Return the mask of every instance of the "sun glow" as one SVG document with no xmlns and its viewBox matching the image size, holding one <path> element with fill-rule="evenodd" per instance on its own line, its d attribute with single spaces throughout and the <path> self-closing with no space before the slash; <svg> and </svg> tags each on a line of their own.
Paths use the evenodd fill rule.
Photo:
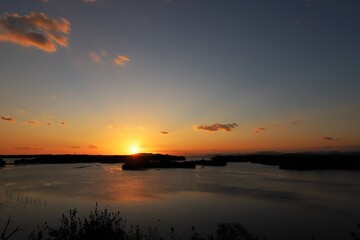
<svg viewBox="0 0 360 240">
<path fill-rule="evenodd" d="M 135 154 L 139 153 L 139 147 L 135 145 L 131 146 L 129 150 L 131 154 Z"/>
</svg>

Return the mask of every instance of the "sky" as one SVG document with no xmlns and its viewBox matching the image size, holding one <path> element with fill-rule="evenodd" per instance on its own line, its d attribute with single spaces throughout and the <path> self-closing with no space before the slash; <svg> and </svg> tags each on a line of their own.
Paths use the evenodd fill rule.
<svg viewBox="0 0 360 240">
<path fill-rule="evenodd" d="M 210 153 L 236 153 L 266 151 L 295 152 L 302 151 L 351 151 L 360 149 L 360 1 L 302 0 L 285 1 L 251 0 L 0 0 L 0 154 L 124 154 L 144 152 L 184 155 Z"/>
</svg>

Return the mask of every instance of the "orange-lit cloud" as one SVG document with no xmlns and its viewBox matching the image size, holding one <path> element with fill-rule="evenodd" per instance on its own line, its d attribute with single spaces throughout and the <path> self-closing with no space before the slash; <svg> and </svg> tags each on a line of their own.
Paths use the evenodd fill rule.
<svg viewBox="0 0 360 240">
<path fill-rule="evenodd" d="M 58 46 L 65 47 L 69 46 L 68 37 L 70 30 L 70 22 L 64 18 L 58 20 L 49 18 L 47 15 L 41 12 L 39 13 L 32 12 L 31 14 L 22 16 L 16 13 L 11 14 L 5 13 L 0 19 L 0 42 L 10 42 L 27 47 L 34 47 L 47 52 L 56 52 L 58 47 Z"/>
<path fill-rule="evenodd" d="M 259 133 L 266 130 L 266 128 L 262 127 L 258 127 L 254 129 L 255 134 L 256 133 Z"/>
<path fill-rule="evenodd" d="M 128 62 L 131 60 L 127 57 L 123 55 L 119 55 L 113 60 L 116 65 L 120 65 L 123 66 Z"/>
<path fill-rule="evenodd" d="M 99 148 L 98 147 L 98 146 L 94 144 L 90 144 L 89 143 L 88 148 L 93 149 Z"/>
<path fill-rule="evenodd" d="M 37 151 L 42 151 L 45 149 L 38 147 L 14 147 L 14 149 L 24 151 L 36 150 Z"/>
<path fill-rule="evenodd" d="M 70 146 L 70 148 L 75 149 L 81 149 L 83 147 L 79 146 Z"/>
<path fill-rule="evenodd" d="M 94 52 L 91 52 L 89 55 L 92 61 L 95 62 L 102 62 L 101 57 L 101 56 Z"/>
<path fill-rule="evenodd" d="M 230 131 L 234 128 L 238 126 L 239 125 L 235 123 L 229 124 L 225 124 L 215 123 L 217 124 L 209 125 L 201 125 L 195 126 L 195 129 L 200 130 L 209 131 L 211 132 L 220 130 L 229 131 Z"/>
<path fill-rule="evenodd" d="M 60 120 L 59 121 L 60 125 L 65 126 L 69 125 L 67 123 L 67 122 Z"/>
<path fill-rule="evenodd" d="M 1 116 L 1 118 L 0 118 L 2 121 L 11 122 L 16 122 L 16 119 L 14 117 L 8 116 Z"/>
<path fill-rule="evenodd" d="M 29 120 L 25 122 L 27 123 L 26 124 L 34 126 L 36 126 L 41 125 L 39 124 L 41 123 L 36 120 Z"/>
<path fill-rule="evenodd" d="M 169 132 L 167 131 L 160 131 L 161 134 L 169 134 Z"/>
<path fill-rule="evenodd" d="M 107 56 L 108 55 L 106 51 L 104 49 L 103 51 L 97 52 L 93 52 L 89 53 L 89 56 L 92 61 L 96 63 L 104 63 L 103 58 Z"/>
</svg>

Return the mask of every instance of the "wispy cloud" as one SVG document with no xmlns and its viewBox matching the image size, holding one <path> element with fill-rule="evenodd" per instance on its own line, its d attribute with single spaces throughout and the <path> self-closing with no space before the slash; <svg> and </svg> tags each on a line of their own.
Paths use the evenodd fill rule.
<svg viewBox="0 0 360 240">
<path fill-rule="evenodd" d="M 14 147 L 14 149 L 24 151 L 28 151 L 33 150 L 38 151 L 42 151 L 45 149 L 38 147 Z"/>
<path fill-rule="evenodd" d="M 199 130 L 210 131 L 210 132 L 222 130 L 226 131 L 230 131 L 234 128 L 238 126 L 239 125 L 235 123 L 227 124 L 216 123 L 212 125 L 201 125 L 195 126 L 195 129 Z"/>
<path fill-rule="evenodd" d="M 170 133 L 167 131 L 160 131 L 161 134 L 165 134 L 165 135 Z"/>
<path fill-rule="evenodd" d="M 94 62 L 97 63 L 104 63 L 103 58 L 107 56 L 108 55 L 106 51 L 104 49 L 103 51 L 97 52 L 90 52 L 89 55 L 90 59 Z"/>
<path fill-rule="evenodd" d="M 83 147 L 79 146 L 70 146 L 70 148 L 75 149 L 81 149 Z"/>
<path fill-rule="evenodd" d="M 26 124 L 34 126 L 36 126 L 40 125 L 40 122 L 36 120 L 28 120 L 27 119 Z"/>
<path fill-rule="evenodd" d="M 2 121 L 11 122 L 16 122 L 16 119 L 14 117 L 8 116 L 1 116 L 1 118 L 0 118 Z"/>
<path fill-rule="evenodd" d="M 98 146 L 94 144 L 90 144 L 89 143 L 88 148 L 93 149 L 99 148 L 98 147 Z"/>
<path fill-rule="evenodd" d="M 109 124 L 107 127 L 111 129 L 115 129 L 120 127 L 120 125 L 118 124 Z"/>
<path fill-rule="evenodd" d="M 116 65 L 120 65 L 123 66 L 128 62 L 131 60 L 126 56 L 124 55 L 119 55 L 113 60 Z"/>
<path fill-rule="evenodd" d="M 5 13 L 0 19 L 0 42 L 12 42 L 12 43 L 27 47 L 34 47 L 47 52 L 57 52 L 58 46 L 67 47 L 69 44 L 68 36 L 70 32 L 70 22 L 64 18 L 60 18 L 59 20 L 50 18 L 45 14 L 41 12 L 37 13 L 33 12 L 27 15 L 22 16 L 16 13 L 8 14 L 10 13 Z"/>
<path fill-rule="evenodd" d="M 256 133 L 259 133 L 266 130 L 266 128 L 262 127 L 258 127 L 254 129 L 255 134 Z"/>
</svg>

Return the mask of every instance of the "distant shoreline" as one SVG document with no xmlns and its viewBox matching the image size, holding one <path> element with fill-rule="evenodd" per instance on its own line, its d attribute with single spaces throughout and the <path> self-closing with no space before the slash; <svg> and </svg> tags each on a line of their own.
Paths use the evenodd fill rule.
<svg viewBox="0 0 360 240">
<path fill-rule="evenodd" d="M 225 166 L 227 162 L 245 162 L 277 166 L 281 169 L 292 170 L 360 170 L 360 152 L 329 152 L 311 153 L 305 152 L 303 153 L 258 153 L 246 154 L 224 155 L 219 155 L 205 159 L 186 161 L 186 157 L 163 154 L 142 153 L 131 155 L 89 155 L 83 154 L 79 155 L 71 154 L 62 154 L 22 155 L 0 155 L 0 166 L 8 164 L 2 158 L 19 158 L 11 163 L 11 165 L 46 164 L 63 164 L 86 163 L 124 163 L 123 170 L 135 170 L 151 168 L 195 168 L 195 165 L 201 165 L 218 167 Z"/>
</svg>

